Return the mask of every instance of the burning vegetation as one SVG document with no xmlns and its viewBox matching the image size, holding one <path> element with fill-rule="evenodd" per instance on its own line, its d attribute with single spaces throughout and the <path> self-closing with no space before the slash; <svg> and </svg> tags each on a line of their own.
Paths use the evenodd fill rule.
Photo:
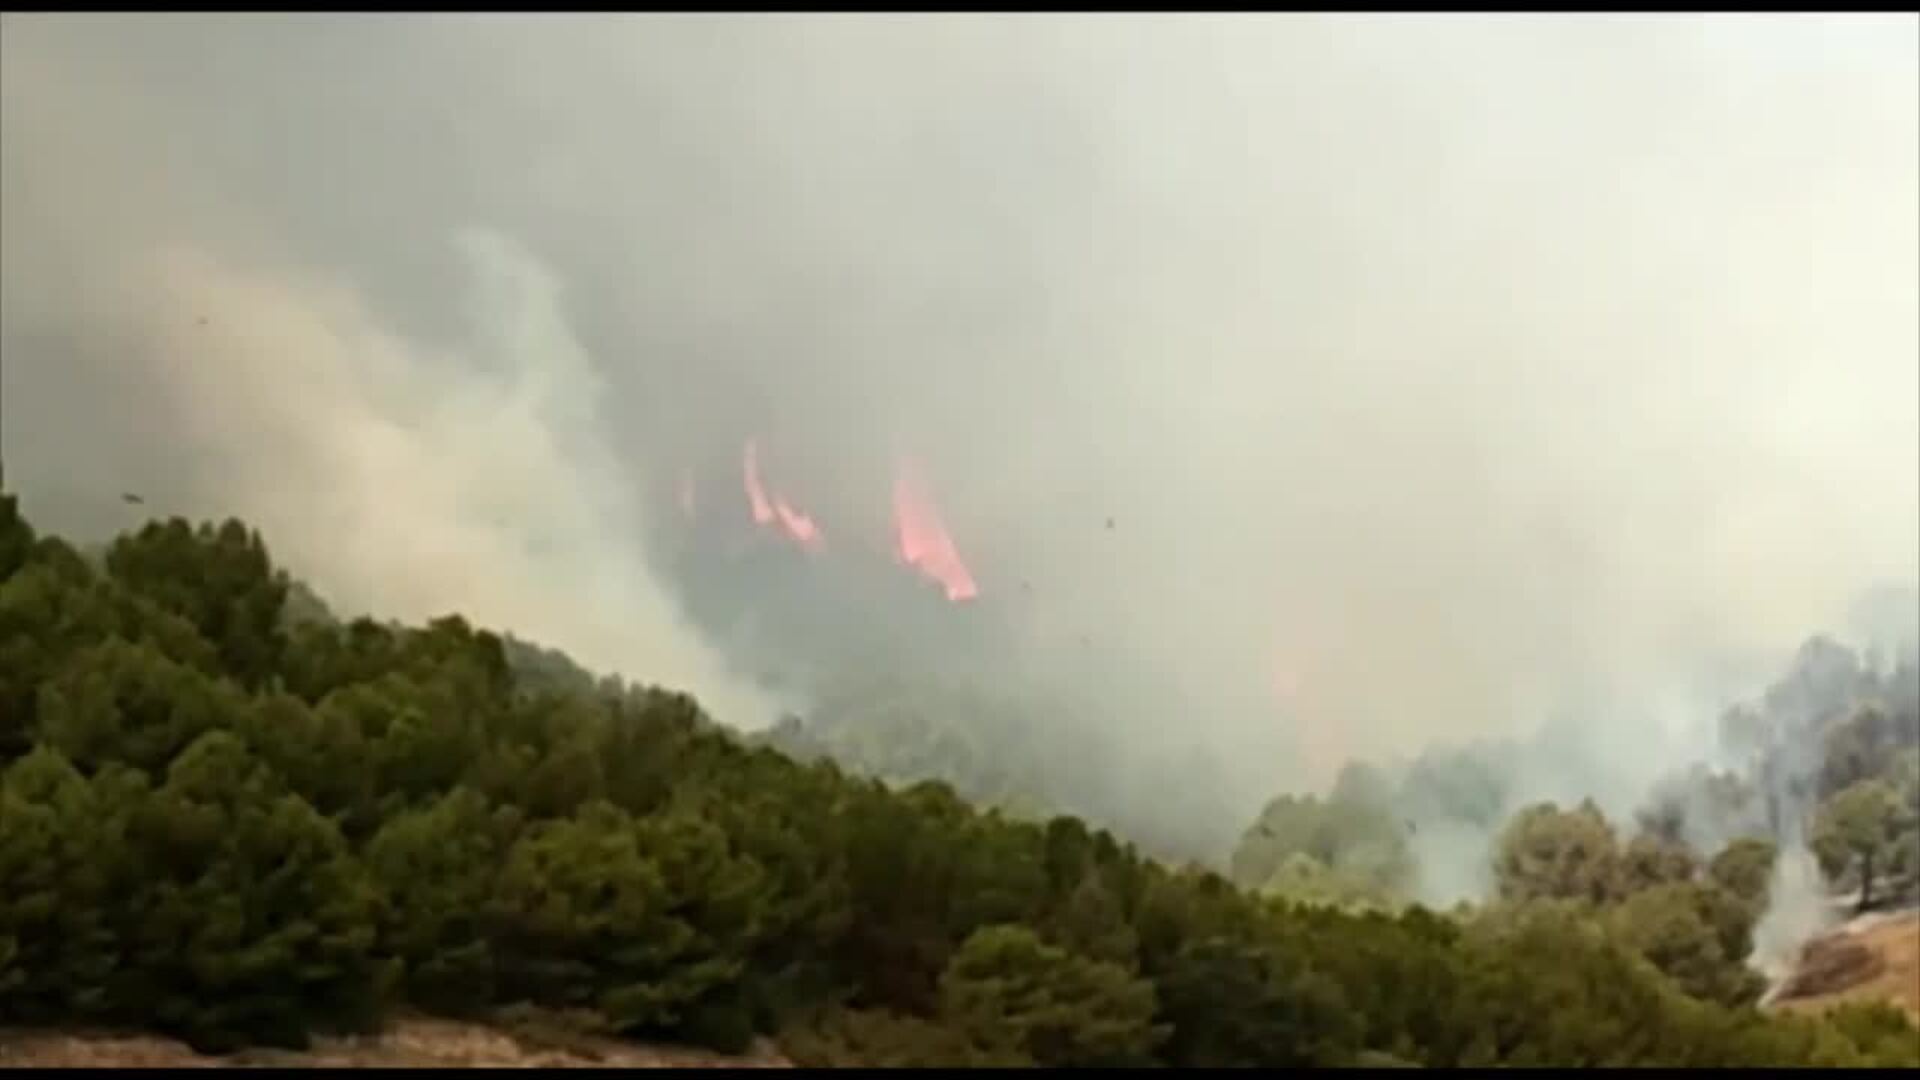
<svg viewBox="0 0 1920 1080">
<path fill-rule="evenodd" d="M 948 601 L 959 604 L 977 599 L 981 592 L 975 576 L 960 553 L 918 464 L 904 457 L 896 462 L 891 504 L 891 545 L 893 560 L 925 580 L 937 584 Z M 758 438 L 747 439 L 741 453 L 742 485 L 751 522 L 808 553 L 819 554 L 827 549 L 826 534 L 815 515 L 799 507 L 797 499 L 770 482 L 763 466 Z M 679 504 L 683 517 L 690 522 L 696 520 L 695 483 L 691 474 L 684 472 L 679 490 Z"/>
</svg>

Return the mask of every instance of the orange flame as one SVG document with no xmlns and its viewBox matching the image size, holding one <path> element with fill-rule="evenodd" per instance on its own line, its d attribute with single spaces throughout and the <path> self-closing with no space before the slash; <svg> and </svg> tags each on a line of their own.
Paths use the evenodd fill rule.
<svg viewBox="0 0 1920 1080">
<path fill-rule="evenodd" d="M 768 524 L 774 520 L 775 515 L 761 482 L 756 441 L 750 440 L 745 445 L 743 460 L 744 480 L 754 522 L 758 524 Z"/>
<path fill-rule="evenodd" d="M 775 496 L 774 509 L 781 526 L 788 536 L 810 550 L 817 550 L 823 543 L 823 537 L 816 523 L 807 515 L 791 507 L 783 497 Z"/>
<path fill-rule="evenodd" d="M 897 544 L 896 555 L 903 562 L 944 587 L 947 598 L 953 602 L 968 601 L 978 596 L 978 588 L 970 572 L 962 560 L 918 472 L 906 462 L 897 465 L 894 489 L 894 518 Z"/>
<path fill-rule="evenodd" d="M 759 525 L 774 524 L 791 539 L 810 552 L 820 550 L 824 544 L 824 535 L 815 521 L 809 516 L 793 507 L 782 495 L 776 494 L 769 496 L 761 477 L 756 442 L 750 439 L 744 448 L 743 467 L 745 486 L 754 520 Z"/>
</svg>

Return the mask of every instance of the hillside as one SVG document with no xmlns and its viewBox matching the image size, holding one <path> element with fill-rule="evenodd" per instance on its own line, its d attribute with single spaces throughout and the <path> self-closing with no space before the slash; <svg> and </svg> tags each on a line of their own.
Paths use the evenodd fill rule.
<svg viewBox="0 0 1920 1080">
<path fill-rule="evenodd" d="M 1860 1002 L 1891 1002 L 1920 1021 L 1920 908 L 1900 912 L 1865 916 L 1806 945 L 1798 967 L 1771 1002 L 1773 1008 L 1806 1014 L 1819 1014 L 1842 1004 Z"/>
<path fill-rule="evenodd" d="M 564 1010 L 598 1045 L 694 1045 L 733 1055 L 770 1039 L 801 1065 L 1334 1066 L 1390 1059 L 1424 1066 L 1917 1064 L 1913 1025 L 1889 1009 L 1848 1005 L 1820 1018 L 1765 1015 L 1700 972 L 1648 962 L 1701 918 L 1732 935 L 1752 917 L 1704 888 L 1674 910 L 1683 920 L 1627 919 L 1655 936 L 1640 942 L 1551 895 L 1518 895 L 1485 916 L 1446 918 L 1413 905 L 1367 914 L 1263 898 L 1210 873 L 1172 869 L 1070 816 L 1030 822 L 976 809 L 941 783 L 895 788 L 749 744 L 710 722 L 691 699 L 667 690 L 582 680 L 564 666 L 532 678 L 501 637 L 450 615 L 420 627 L 288 616 L 289 580 L 244 523 L 156 522 L 115 540 L 98 566 L 32 527 L 0 495 L 0 881 L 0 1026 L 15 1033 L 147 1031 L 233 1063 L 268 1049 L 385 1054 L 418 1014 L 459 1019 Z M 1578 814 L 1530 822 L 1545 836 L 1595 827 Z"/>
</svg>

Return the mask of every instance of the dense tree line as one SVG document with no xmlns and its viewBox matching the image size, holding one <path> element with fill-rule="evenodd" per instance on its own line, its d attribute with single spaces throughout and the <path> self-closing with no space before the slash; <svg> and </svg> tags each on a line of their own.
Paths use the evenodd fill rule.
<svg viewBox="0 0 1920 1080">
<path fill-rule="evenodd" d="M 1691 766 L 1656 784 L 1627 832 L 1589 800 L 1568 808 L 1548 802 L 1523 805 L 1503 819 L 1511 795 L 1494 747 L 1471 747 L 1425 754 L 1396 776 L 1359 763 L 1346 768 L 1326 797 L 1286 795 L 1273 799 L 1243 835 L 1229 863 L 1233 880 L 1265 894 L 1347 908 L 1397 910 L 1415 896 L 1415 821 L 1428 830 L 1451 823 L 1465 830 L 1455 859 L 1485 863 L 1487 904 L 1457 911 L 1470 922 L 1510 920 L 1515 910 L 1550 905 L 1654 966 L 1690 995 L 1736 1007 L 1757 1001 L 1766 983 L 1749 965 L 1780 845 L 1806 838 L 1833 890 L 1857 889 L 1857 909 L 1912 895 L 1920 865 L 1920 666 L 1911 654 L 1882 669 L 1823 637 L 1803 645 L 1787 672 L 1755 703 L 1733 709 L 1721 721 L 1732 757 L 1749 759 L 1731 767 Z"/>
<path fill-rule="evenodd" d="M 1754 702 L 1731 709 L 1721 720 L 1721 763 L 1686 765 L 1653 785 L 1631 823 L 1638 852 L 1683 849 L 1702 862 L 1735 841 L 1809 842 L 1835 888 L 1857 890 L 1861 909 L 1910 895 L 1920 880 L 1920 657 L 1909 642 L 1891 664 L 1874 662 L 1822 636 L 1803 645 L 1785 673 Z M 1230 861 L 1234 879 L 1249 887 L 1346 903 L 1393 903 L 1434 891 L 1475 897 L 1498 890 L 1492 873 L 1503 828 L 1532 805 L 1517 782 L 1539 769 L 1538 749 L 1507 742 L 1427 749 L 1408 766 L 1390 772 L 1361 764 L 1349 765 L 1327 797 L 1283 795 L 1273 800 L 1241 836 Z M 1438 861 L 1486 871 L 1437 890 L 1420 888 Z"/>
<path fill-rule="evenodd" d="M 1772 841 L 1743 837 L 1704 860 L 1678 840 L 1643 832 L 1626 841 L 1590 800 L 1568 810 L 1549 803 L 1530 805 L 1512 817 L 1484 850 L 1494 890 L 1490 905 L 1459 908 L 1460 918 L 1482 922 L 1513 918 L 1513 908 L 1555 905 L 1565 917 L 1581 919 L 1620 947 L 1639 955 L 1693 996 L 1739 1007 L 1756 1002 L 1766 986 L 1747 966 L 1755 925 L 1765 910 L 1775 851 Z M 1349 767 L 1327 798 L 1282 796 L 1269 805 L 1235 851 L 1231 869 L 1234 878 L 1267 895 L 1349 909 L 1395 910 L 1407 905 L 1412 856 L 1405 837 L 1414 826 L 1394 813 L 1388 794 L 1364 767 Z"/>
<path fill-rule="evenodd" d="M 398 1005 L 476 1017 L 519 1005 L 593 1017 L 606 1031 L 732 1048 L 770 1032 L 803 1062 L 1108 1065 L 1621 1064 L 1715 1065 L 1913 1063 L 1913 1028 L 1886 1008 L 1852 1008 L 1826 1020 L 1778 1019 L 1694 993 L 1572 911 L 1541 903 L 1466 924 L 1416 908 L 1356 913 L 1259 897 L 1211 873 L 1171 870 L 1077 819 L 1025 820 L 977 810 L 940 783 L 894 788 L 745 742 L 712 725 L 684 695 L 594 679 L 450 616 L 417 628 L 328 619 L 306 603 L 246 526 L 157 522 L 115 541 L 96 564 L 57 538 L 36 536 L 8 496 L 0 499 L 0 1023 L 134 1026 L 181 1035 L 203 1048 L 299 1043 L 313 1032 L 367 1027 Z"/>
</svg>

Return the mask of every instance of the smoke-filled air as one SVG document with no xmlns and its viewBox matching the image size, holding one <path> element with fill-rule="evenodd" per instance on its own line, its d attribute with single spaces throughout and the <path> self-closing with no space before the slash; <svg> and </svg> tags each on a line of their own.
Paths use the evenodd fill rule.
<svg viewBox="0 0 1920 1080">
<path fill-rule="evenodd" d="M 1669 803 L 1668 833 L 1706 854 L 1752 831 L 1782 845 L 1755 964 L 1820 928 L 1819 873 L 1804 839 L 1827 796 L 1816 719 L 1869 700 L 1906 725 L 1920 610 L 1920 26 L 1903 17 L 84 16 L 6 15 L 0 51 L 0 461 L 35 525 L 97 545 L 151 517 L 243 518 L 335 614 L 417 623 L 455 612 L 603 672 L 686 691 L 722 726 L 899 780 L 943 778 L 980 802 L 1083 814 L 1166 856 L 1226 867 L 1253 886 L 1301 868 L 1248 839 L 1306 797 L 1373 799 L 1405 833 L 1405 893 L 1442 906 L 1499 892 L 1495 837 L 1524 806 L 1582 803 L 1620 827 Z M 1739 813 L 1702 807 L 1708 777 L 1736 777 L 1758 795 Z M 1461 775 L 1498 776 L 1479 812 L 1458 812 Z M 1789 694 L 1838 663 L 1839 690 Z"/>
</svg>

